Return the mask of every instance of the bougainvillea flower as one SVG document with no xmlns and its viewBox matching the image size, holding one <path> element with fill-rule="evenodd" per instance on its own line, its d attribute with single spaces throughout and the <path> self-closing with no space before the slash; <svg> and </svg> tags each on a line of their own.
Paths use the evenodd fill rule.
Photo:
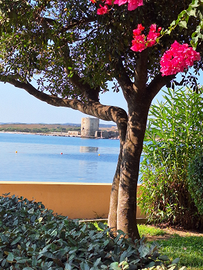
<svg viewBox="0 0 203 270">
<path fill-rule="evenodd" d="M 156 28 L 157 28 L 156 24 L 152 24 L 150 27 L 150 30 L 147 36 L 147 47 L 152 47 L 156 42 L 156 40 L 160 35 L 159 31 L 160 32 L 162 28 L 160 26 L 157 31 Z"/>
<path fill-rule="evenodd" d="M 107 5 L 101 6 L 103 5 L 98 5 L 101 7 L 97 9 L 97 13 L 98 15 L 102 15 L 108 13 L 108 6 Z"/>
<path fill-rule="evenodd" d="M 196 61 L 200 60 L 200 53 L 197 52 L 191 47 L 187 44 L 180 44 L 176 41 L 171 45 L 170 49 L 165 52 L 162 57 L 160 62 L 161 68 L 160 70 L 162 74 L 162 76 L 174 75 L 178 73 L 178 72 L 182 72 L 190 66 L 194 65 L 194 61 Z"/>
<path fill-rule="evenodd" d="M 107 5 L 112 5 L 112 0 L 106 0 L 105 3 Z"/>
<path fill-rule="evenodd" d="M 112 0 L 101 0 L 106 3 L 105 4 L 105 5 L 109 5 L 116 4 L 120 6 L 125 4 L 128 3 L 128 10 L 130 11 L 134 10 L 138 7 L 143 5 L 143 0 L 114 0 L 116 1 Z M 103 9 L 104 7 L 101 6 L 97 11 L 97 14 L 102 15 L 107 13 L 108 12 L 104 12 Z M 89 0 L 93 3 L 96 3 L 97 0 Z"/>
<path fill-rule="evenodd" d="M 160 26 L 157 31 L 156 28 L 157 28 L 156 24 L 152 24 L 150 27 L 150 29 L 147 37 L 143 34 L 142 33 L 142 32 L 145 28 L 141 25 L 143 24 L 138 24 L 137 29 L 134 29 L 133 32 L 133 37 L 131 50 L 138 52 L 140 52 L 147 48 L 152 46 L 156 43 L 156 39 L 160 36 L 161 27 Z"/>
<path fill-rule="evenodd" d="M 138 52 L 140 52 L 144 50 L 145 48 L 146 50 L 146 46 L 145 35 L 139 35 L 133 40 L 132 41 L 132 45 L 131 50 Z"/>
<path fill-rule="evenodd" d="M 138 7 L 143 5 L 143 0 L 128 0 L 128 10 L 130 11 L 134 10 Z"/>
<path fill-rule="evenodd" d="M 127 3 L 129 1 L 127 0 L 115 0 L 114 3 L 114 4 L 118 4 L 120 6 Z"/>
</svg>

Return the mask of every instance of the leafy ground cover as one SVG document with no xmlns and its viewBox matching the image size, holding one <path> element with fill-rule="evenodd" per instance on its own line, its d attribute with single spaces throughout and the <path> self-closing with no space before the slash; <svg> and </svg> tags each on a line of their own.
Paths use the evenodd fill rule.
<svg viewBox="0 0 203 270">
<path fill-rule="evenodd" d="M 101 223 L 99 225 L 100 231 L 95 227 L 93 223 L 86 223 L 75 220 L 71 220 L 64 216 L 54 215 L 52 211 L 46 209 L 42 203 L 32 202 L 23 198 L 18 198 L 13 195 L 12 197 L 4 196 L 0 198 L 0 269 L 25 270 L 39 269 L 42 270 L 63 270 L 90 270 L 107 269 L 111 270 L 130 269 L 141 269 L 162 264 L 161 269 L 166 269 L 162 263 L 166 261 L 165 265 L 168 264 L 167 269 L 176 270 L 176 260 L 171 264 L 165 255 L 160 255 L 157 249 L 156 245 L 147 243 L 143 240 L 134 242 L 130 239 L 125 238 L 122 232 L 118 231 L 117 237 L 113 237 L 107 226 Z"/>
<path fill-rule="evenodd" d="M 150 226 L 140 225 L 139 230 L 142 236 L 146 236 L 150 243 L 156 241 L 157 244 L 161 246 L 161 252 L 166 255 L 170 258 L 178 257 L 180 260 L 179 264 L 186 266 L 188 270 L 203 270 L 203 233 L 200 233 L 188 231 L 183 231 L 172 229 L 164 229 L 162 230 L 154 226 Z"/>
</svg>

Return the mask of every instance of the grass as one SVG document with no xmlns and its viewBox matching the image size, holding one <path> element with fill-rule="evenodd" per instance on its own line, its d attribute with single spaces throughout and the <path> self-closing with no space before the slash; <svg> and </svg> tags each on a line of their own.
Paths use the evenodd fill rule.
<svg viewBox="0 0 203 270">
<path fill-rule="evenodd" d="M 203 237 L 193 236 L 180 236 L 176 234 L 175 234 L 170 237 L 171 238 L 159 240 L 155 241 L 161 246 L 161 253 L 165 254 L 166 255 L 170 258 L 176 258 L 176 257 L 180 258 L 179 266 L 186 266 L 188 270 L 202 270 L 203 268 Z M 159 228 L 149 226 L 141 225 L 140 224 L 139 229 L 141 236 L 149 236 L 147 235 L 153 236 L 164 235 L 165 233 L 164 231 L 159 229 Z"/>
<path fill-rule="evenodd" d="M 158 228 L 152 226 L 142 225 L 138 225 L 138 229 L 141 236 L 141 237 L 144 236 L 150 235 L 151 236 L 156 236 L 165 235 L 166 233 L 166 232 Z"/>
</svg>

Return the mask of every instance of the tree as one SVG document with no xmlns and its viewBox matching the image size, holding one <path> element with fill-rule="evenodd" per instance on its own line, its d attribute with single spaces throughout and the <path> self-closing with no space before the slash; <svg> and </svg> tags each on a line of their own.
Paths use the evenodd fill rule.
<svg viewBox="0 0 203 270">
<path fill-rule="evenodd" d="M 108 13 L 102 16 L 97 14 L 96 10 L 100 3 L 93 4 L 88 0 L 81 1 L 75 0 L 66 1 L 58 0 L 14 0 L 11 6 L 9 0 L 1 0 L 0 5 L 0 48 L 1 54 L 0 81 L 6 82 L 23 89 L 35 97 L 52 105 L 72 108 L 107 121 L 114 121 L 117 125 L 120 138 L 120 151 L 117 167 L 113 181 L 110 203 L 109 220 L 109 226 L 116 229 L 120 229 L 134 238 L 139 238 L 136 222 L 136 196 L 140 157 L 142 150 L 149 108 L 153 99 L 163 86 L 169 83 L 176 76 L 161 76 L 159 64 L 160 58 L 166 49 L 176 40 L 181 43 L 189 42 L 191 36 L 199 23 L 199 19 L 190 16 L 187 28 L 176 27 L 169 36 L 165 35 L 157 45 L 139 52 L 134 52 L 130 49 L 133 36 L 133 31 L 140 23 L 144 24 L 146 31 L 154 22 L 158 26 L 167 28 L 173 20 L 176 20 L 179 13 L 188 7 L 190 0 L 181 1 L 165 0 L 150 0 L 144 1 L 144 5 L 129 13 L 126 6 L 115 5 Z M 99 100 L 99 94 L 108 91 L 108 82 L 113 82 L 112 91 L 121 91 L 128 104 L 128 112 L 119 107 L 102 105 Z M 196 72 L 203 66 L 201 60 L 195 67 Z M 201 51 L 201 46 L 198 46 L 198 51 Z"/>
</svg>

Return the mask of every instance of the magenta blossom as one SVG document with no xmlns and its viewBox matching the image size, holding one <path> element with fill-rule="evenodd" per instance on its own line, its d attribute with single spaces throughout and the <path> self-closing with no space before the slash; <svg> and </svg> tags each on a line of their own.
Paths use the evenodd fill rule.
<svg viewBox="0 0 203 270">
<path fill-rule="evenodd" d="M 156 30 L 156 24 L 152 24 L 150 27 L 150 30 L 147 37 L 147 47 L 151 47 L 156 43 L 156 39 L 160 36 L 161 27 L 158 28 L 158 30 Z"/>
<path fill-rule="evenodd" d="M 120 6 L 125 4 L 128 3 L 128 10 L 130 11 L 134 10 L 140 6 L 144 5 L 143 4 L 143 0 L 114 0 L 116 1 L 112 0 L 103 0 L 101 1 L 105 3 L 105 7 L 104 5 L 104 7 L 100 5 L 100 7 L 97 11 L 97 14 L 100 15 L 106 14 L 108 12 L 107 9 L 108 11 L 108 6 L 106 6 L 106 5 L 110 5 L 117 4 Z M 93 3 L 96 3 L 97 0 L 89 0 Z"/>
<path fill-rule="evenodd" d="M 176 40 L 171 46 L 169 50 L 164 53 L 162 57 L 160 62 L 161 68 L 160 70 L 162 74 L 162 76 L 174 75 L 178 73 L 178 72 L 182 72 L 190 66 L 194 65 L 194 61 L 196 61 L 200 60 L 200 54 L 187 44 L 179 44 Z"/>
<path fill-rule="evenodd" d="M 134 10 L 138 7 L 143 5 L 143 0 L 128 0 L 128 10 L 130 11 Z"/>
<path fill-rule="evenodd" d="M 118 4 L 120 6 L 124 4 L 128 3 L 128 10 L 130 11 L 135 10 L 138 6 L 142 6 L 143 4 L 143 0 L 115 0 L 114 3 L 114 4 Z"/>
<path fill-rule="evenodd" d="M 104 5 L 104 8 L 101 4 L 100 6 L 101 7 L 97 9 L 97 13 L 98 15 L 102 15 L 108 13 L 108 6 L 106 5 Z"/>
<path fill-rule="evenodd" d="M 156 39 L 160 36 L 161 27 L 158 28 L 158 30 L 156 30 L 156 24 L 152 24 L 150 27 L 150 29 L 147 37 L 143 34 L 142 33 L 142 32 L 145 28 L 140 24 L 139 23 L 137 29 L 134 29 L 133 32 L 133 37 L 131 50 L 138 52 L 140 52 L 147 48 L 147 47 L 151 47 L 156 43 Z"/>
</svg>

